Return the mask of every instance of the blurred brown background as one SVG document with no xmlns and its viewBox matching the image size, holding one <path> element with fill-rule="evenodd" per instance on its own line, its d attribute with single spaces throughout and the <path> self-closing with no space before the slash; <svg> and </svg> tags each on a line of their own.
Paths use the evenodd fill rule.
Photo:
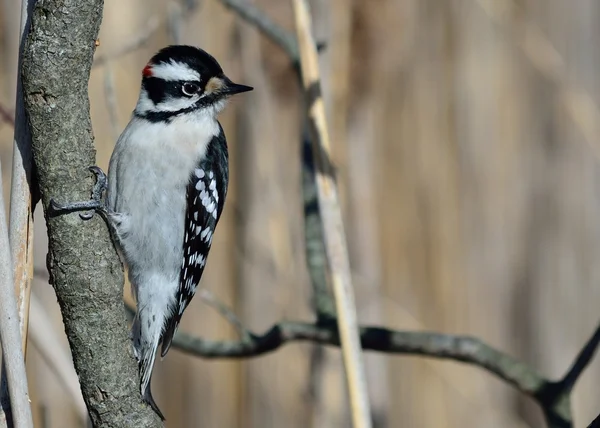
<svg viewBox="0 0 600 428">
<path fill-rule="evenodd" d="M 340 182 L 360 320 L 399 329 L 426 330 L 475 335 L 527 362 L 552 378 L 561 376 L 598 321 L 600 236 L 600 113 L 600 3 L 594 0 L 313 0 L 315 34 L 328 45 L 321 57 L 323 83 Z M 153 53 L 166 44 L 177 42 L 199 45 L 215 55 L 233 80 L 254 86 L 257 90 L 233 101 L 221 118 L 231 146 L 232 187 L 202 284 L 234 309 L 248 327 L 260 333 L 277 321 L 287 319 L 311 320 L 309 283 L 304 258 L 300 157 L 301 108 L 297 81 L 285 54 L 215 0 L 108 0 L 89 89 L 99 165 L 105 169 L 115 140 L 126 124 L 137 99 L 141 69 Z M 201 360 L 173 351 L 157 368 L 152 390 L 171 427 L 348 427 L 349 421 L 338 349 L 325 351 L 323 372 L 311 372 L 312 344 L 291 344 L 267 356 L 243 361 Z M 527 400 L 482 370 L 456 363 L 371 353 L 367 359 L 372 404 L 378 427 L 542 427 L 538 410 Z M 79 427 L 75 403 L 30 338 L 27 360 L 37 428 Z M 14 109 L 19 7 L 16 0 L 3 0 L 0 12 L 0 103 Z M 36 211 L 36 279 L 33 291 L 51 317 L 64 354 L 67 347 L 53 290 L 46 283 L 44 217 Z M 235 338 L 233 328 L 197 298 L 184 316 L 183 331 L 212 338 Z M 598 363 L 592 364 L 576 387 L 574 409 L 577 426 L 583 426 L 599 412 Z M 255 0 L 272 18 L 293 31 L 290 1 Z M 0 122 L 0 151 L 7 201 L 13 128 Z"/>
</svg>

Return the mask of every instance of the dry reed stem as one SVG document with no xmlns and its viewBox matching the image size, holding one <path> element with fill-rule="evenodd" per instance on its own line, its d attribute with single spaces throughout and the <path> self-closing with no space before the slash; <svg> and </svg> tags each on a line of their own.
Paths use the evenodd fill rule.
<svg viewBox="0 0 600 428">
<path fill-rule="evenodd" d="M 33 212 L 31 187 L 33 163 L 32 159 L 31 142 L 24 109 L 21 81 L 20 75 L 17 80 L 12 172 L 10 200 L 10 213 L 9 236 L 15 293 L 17 303 L 23 352 L 24 356 L 26 352 L 29 311 L 29 303 L 33 274 Z M 34 6 L 35 0 L 22 0 L 21 11 L 21 29 L 20 42 L 22 42 L 28 26 L 29 12 Z M 19 70 L 21 61 L 19 57 Z"/>
<path fill-rule="evenodd" d="M 29 307 L 29 299 L 33 274 L 33 245 L 32 202 L 30 188 L 32 165 L 32 154 L 23 102 L 21 80 L 18 76 L 14 122 L 14 144 L 10 207 L 10 233 L 7 226 L 2 189 L 2 176 L 0 167 L 0 338 L 2 343 L 3 363 L 0 384 L 0 423 L 19 428 L 33 427 L 33 422 L 29 398 L 24 356 L 26 350 Z M 21 0 L 20 46 L 26 33 L 29 14 L 35 0 Z M 23 53 L 20 47 L 19 56 Z"/>
<path fill-rule="evenodd" d="M 337 191 L 330 162 L 330 144 L 323 101 L 321 96 L 319 84 L 320 80 L 316 44 L 311 33 L 311 20 L 307 3 L 303 0 L 293 0 L 294 12 L 300 55 L 300 64 L 304 89 L 307 99 L 308 114 L 312 136 L 319 207 L 322 217 L 326 250 L 338 317 L 338 325 L 351 405 L 353 426 L 363 428 L 371 427 L 371 422 L 366 385 L 365 372 L 359 336 L 347 249 Z"/>
<path fill-rule="evenodd" d="M 16 428 L 26 428 L 33 427 L 32 415 L 29 401 L 27 380 L 20 333 L 18 314 L 14 286 L 10 250 L 3 194 L 0 190 L 0 335 L 3 359 L 2 381 L 0 385 L 0 413 L 5 412 L 0 417 L 1 421 L 12 418 L 12 425 L 6 420 L 7 424 Z M 2 189 L 2 175 L 0 166 L 0 189 Z"/>
</svg>

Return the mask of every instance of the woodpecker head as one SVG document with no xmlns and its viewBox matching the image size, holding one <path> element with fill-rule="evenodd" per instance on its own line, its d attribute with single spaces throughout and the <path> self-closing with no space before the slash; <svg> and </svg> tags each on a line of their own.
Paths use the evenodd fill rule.
<svg viewBox="0 0 600 428">
<path fill-rule="evenodd" d="M 136 116 L 146 118 L 152 121 L 168 121 L 172 118 L 186 114 L 200 113 L 215 116 L 224 108 L 226 99 L 232 95 L 252 90 L 252 87 L 233 83 L 224 73 L 217 61 L 209 54 L 201 49 L 190 46 L 175 45 L 166 47 L 154 55 L 142 71 L 142 86 L 139 99 L 135 111 Z"/>
</svg>

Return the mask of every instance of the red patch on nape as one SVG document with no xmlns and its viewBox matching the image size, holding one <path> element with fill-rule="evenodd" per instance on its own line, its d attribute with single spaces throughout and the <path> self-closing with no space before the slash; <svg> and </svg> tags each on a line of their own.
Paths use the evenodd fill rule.
<svg viewBox="0 0 600 428">
<path fill-rule="evenodd" d="M 145 66 L 142 72 L 143 76 L 146 77 L 151 77 L 152 75 L 152 66 L 149 64 Z"/>
</svg>

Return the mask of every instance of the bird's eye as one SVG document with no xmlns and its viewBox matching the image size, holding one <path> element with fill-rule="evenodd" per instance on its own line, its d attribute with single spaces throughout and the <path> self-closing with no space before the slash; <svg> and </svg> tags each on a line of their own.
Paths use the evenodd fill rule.
<svg viewBox="0 0 600 428">
<path fill-rule="evenodd" d="M 197 93 L 200 89 L 198 84 L 187 82 L 182 85 L 182 90 L 183 94 L 190 97 Z"/>
</svg>

